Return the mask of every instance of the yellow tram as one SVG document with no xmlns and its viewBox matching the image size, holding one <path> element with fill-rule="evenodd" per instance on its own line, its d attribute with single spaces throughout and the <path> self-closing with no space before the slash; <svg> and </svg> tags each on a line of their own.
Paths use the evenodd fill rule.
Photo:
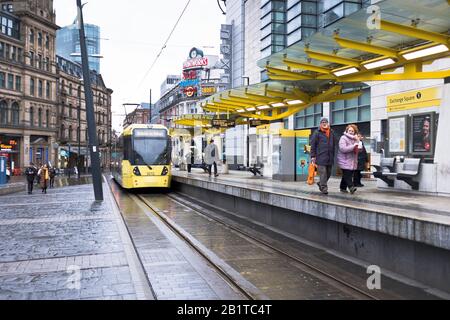
<svg viewBox="0 0 450 320">
<path fill-rule="evenodd" d="M 171 182 L 171 139 L 167 128 L 161 125 L 152 125 L 132 124 L 125 129 L 120 137 L 118 142 L 114 147 L 112 154 L 112 174 L 114 178 L 122 187 L 127 189 L 144 188 L 170 188 Z"/>
</svg>

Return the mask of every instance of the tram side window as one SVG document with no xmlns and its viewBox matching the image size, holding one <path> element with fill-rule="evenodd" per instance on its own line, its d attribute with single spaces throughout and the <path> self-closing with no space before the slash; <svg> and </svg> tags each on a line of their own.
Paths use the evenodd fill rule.
<svg viewBox="0 0 450 320">
<path fill-rule="evenodd" d="M 123 142 L 124 160 L 126 160 L 131 161 L 133 158 L 133 153 L 132 149 L 131 136 L 127 137 L 124 137 Z"/>
</svg>

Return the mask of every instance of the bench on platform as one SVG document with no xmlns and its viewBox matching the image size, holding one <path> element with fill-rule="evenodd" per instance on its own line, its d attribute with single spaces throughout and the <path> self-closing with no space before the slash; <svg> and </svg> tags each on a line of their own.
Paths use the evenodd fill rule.
<svg viewBox="0 0 450 320">
<path fill-rule="evenodd" d="M 397 180 L 400 180 L 405 182 L 411 186 L 413 190 L 419 190 L 419 182 L 414 180 L 415 177 L 419 175 L 420 171 L 421 162 L 422 160 L 420 159 L 412 158 L 408 158 L 404 160 L 402 169 L 399 170 L 396 175 Z"/>
<path fill-rule="evenodd" d="M 372 165 L 377 171 L 373 173 L 374 177 L 379 179 L 383 181 L 390 187 L 394 187 L 394 180 L 397 175 L 395 171 L 396 158 L 382 158 L 379 166 L 377 165 Z M 394 177 L 394 179 L 388 178 L 390 177 Z"/>
</svg>

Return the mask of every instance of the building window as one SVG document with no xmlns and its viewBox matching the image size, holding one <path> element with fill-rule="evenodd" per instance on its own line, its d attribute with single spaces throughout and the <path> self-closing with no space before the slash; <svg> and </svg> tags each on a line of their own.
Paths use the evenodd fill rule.
<svg viewBox="0 0 450 320">
<path fill-rule="evenodd" d="M 43 40 L 42 35 L 42 33 L 40 32 L 38 32 L 38 46 L 41 47 L 42 47 Z"/>
<path fill-rule="evenodd" d="M 69 104 L 69 117 L 72 118 L 72 106 L 73 105 Z"/>
<path fill-rule="evenodd" d="M 14 90 L 14 75 L 12 74 L 8 74 L 8 84 L 7 88 L 10 90 Z"/>
<path fill-rule="evenodd" d="M 11 111 L 12 115 L 12 124 L 15 125 L 19 125 L 20 117 L 20 108 L 17 102 L 14 102 L 12 105 Z"/>
<path fill-rule="evenodd" d="M 63 101 L 61 104 L 61 115 L 64 116 L 65 116 L 65 106 Z"/>
<path fill-rule="evenodd" d="M 39 109 L 38 112 L 38 127 L 42 127 L 42 109 Z"/>
<path fill-rule="evenodd" d="M 51 99 L 51 83 L 48 81 L 47 80 L 46 87 L 46 97 L 47 99 Z"/>
<path fill-rule="evenodd" d="M 69 87 L 69 95 L 72 95 L 72 85 L 70 82 Z"/>
<path fill-rule="evenodd" d="M 35 38 L 34 35 L 34 30 L 32 29 L 30 29 L 29 34 L 29 41 L 31 45 L 34 45 Z"/>
<path fill-rule="evenodd" d="M 15 87 L 16 91 L 21 91 L 21 76 L 16 76 Z"/>
<path fill-rule="evenodd" d="M 61 124 L 60 133 L 61 139 L 64 140 L 65 138 L 65 128 L 64 124 Z"/>
<path fill-rule="evenodd" d="M 46 127 L 49 128 L 50 126 L 50 117 L 49 110 L 46 110 Z"/>
<path fill-rule="evenodd" d="M 34 62 L 35 58 L 34 56 L 34 52 L 30 51 L 29 53 L 30 57 L 30 66 L 34 66 Z"/>
<path fill-rule="evenodd" d="M 315 104 L 301 111 L 295 115 L 295 129 L 302 129 L 318 127 L 320 123 L 320 120 L 323 114 L 323 105 L 321 104 Z"/>
<path fill-rule="evenodd" d="M 38 95 L 39 97 L 43 97 L 43 82 L 44 81 L 40 80 L 38 82 Z"/>
<path fill-rule="evenodd" d="M 8 107 L 6 102 L 5 101 L 1 101 L 0 104 L 0 124 L 4 125 L 8 123 Z"/>
<path fill-rule="evenodd" d="M 38 54 L 37 63 L 37 68 L 42 69 L 42 55 L 40 54 Z"/>
<path fill-rule="evenodd" d="M 68 140 L 71 141 L 72 141 L 72 126 L 69 126 L 68 136 Z"/>
<path fill-rule="evenodd" d="M 78 86 L 77 93 L 78 98 L 81 98 L 81 86 Z"/>
<path fill-rule="evenodd" d="M 342 100 L 330 103 L 331 111 L 332 124 L 335 125 L 351 123 L 366 122 L 371 120 L 370 101 L 370 90 L 366 89 L 360 97 L 348 100 Z"/>
<path fill-rule="evenodd" d="M 34 108 L 32 107 L 30 107 L 30 126 L 33 127 L 34 125 Z"/>
<path fill-rule="evenodd" d="M 45 45 L 46 49 L 49 49 L 50 47 L 50 38 L 47 34 L 46 36 L 46 40 Z"/>
<path fill-rule="evenodd" d="M 0 72 L 0 88 L 5 88 L 6 84 L 6 74 L 4 72 Z"/>
<path fill-rule="evenodd" d="M 30 95 L 34 96 L 35 94 L 35 80 L 32 78 L 30 78 Z"/>
</svg>

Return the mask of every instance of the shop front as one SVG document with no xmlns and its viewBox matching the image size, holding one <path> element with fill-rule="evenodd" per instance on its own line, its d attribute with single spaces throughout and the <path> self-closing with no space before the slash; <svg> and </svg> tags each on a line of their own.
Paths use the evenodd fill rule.
<svg viewBox="0 0 450 320">
<path fill-rule="evenodd" d="M 37 165 L 42 165 L 50 162 L 50 138 L 47 136 L 35 136 L 31 135 L 30 138 L 30 145 L 29 149 L 30 163 L 33 163 Z"/>
<path fill-rule="evenodd" d="M 6 165 L 10 168 L 13 175 L 21 175 L 21 161 L 20 163 L 21 156 L 20 152 L 21 148 L 21 140 L 22 140 L 20 136 L 4 135 L 0 135 L 0 157 L 6 157 Z"/>
</svg>

